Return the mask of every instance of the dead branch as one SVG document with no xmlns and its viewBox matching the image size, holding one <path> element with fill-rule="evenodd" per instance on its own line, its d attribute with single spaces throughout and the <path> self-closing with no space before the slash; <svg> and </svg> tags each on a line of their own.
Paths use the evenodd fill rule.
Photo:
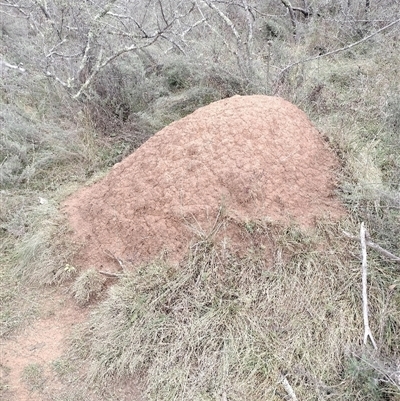
<svg viewBox="0 0 400 401">
<path fill-rule="evenodd" d="M 303 14 L 304 17 L 307 18 L 311 16 L 312 16 L 312 11 L 309 11 L 302 8 L 296 7 L 292 7 L 293 11 L 297 11 Z"/>
<path fill-rule="evenodd" d="M 80 76 L 84 70 L 88 68 L 90 61 L 90 53 L 92 49 L 92 43 L 94 39 L 94 31 L 97 26 L 99 20 L 105 16 L 110 10 L 112 5 L 117 0 L 113 0 L 108 3 L 106 7 L 102 10 L 94 17 L 92 25 L 88 33 L 87 38 L 85 49 L 78 71 L 76 76 Z M 89 83 L 84 82 L 81 88 L 86 84 L 85 90 Z M 91 81 L 93 77 L 90 76 L 86 79 Z M 80 97 L 81 90 L 79 90 L 79 96 L 75 97 Z"/>
<path fill-rule="evenodd" d="M 19 12 L 27 19 L 29 19 L 29 14 L 23 9 L 29 10 L 29 7 L 27 6 L 23 6 L 19 4 L 13 4 L 6 2 L 8 3 L 0 3 L 0 7 L 8 7 L 13 8 Z M 10 14 L 6 11 L 0 10 L 0 13 L 8 15 L 11 17 L 12 15 Z"/>
<path fill-rule="evenodd" d="M 49 71 L 45 71 L 45 75 L 50 78 L 54 79 L 57 82 L 62 86 L 65 88 L 69 89 L 71 88 L 71 84 L 69 80 L 69 82 L 65 82 L 63 81 L 57 76 L 53 74 Z"/>
<path fill-rule="evenodd" d="M 360 228 L 360 237 L 362 253 L 362 296 L 363 308 L 364 330 L 364 343 L 366 346 L 369 337 L 375 350 L 377 349 L 377 346 L 373 336 L 369 325 L 368 310 L 367 284 L 367 259 L 366 236 L 366 230 L 363 221 Z"/>
<path fill-rule="evenodd" d="M 39 1 L 35 0 L 34 1 L 34 2 L 40 9 L 46 18 L 47 20 L 52 21 L 52 18 L 51 18 L 45 5 L 41 4 Z"/>
<path fill-rule="evenodd" d="M 236 57 L 237 63 L 243 77 L 248 81 L 249 81 L 253 71 L 251 49 L 253 36 L 253 26 L 252 15 L 250 12 L 250 8 L 248 4 L 246 9 L 247 0 L 243 0 L 242 7 L 245 9 L 247 18 L 247 37 L 244 41 L 243 38 L 244 34 L 236 28 L 235 23 L 219 8 L 215 4 L 216 1 L 208 0 L 198 0 L 214 11 L 221 19 L 231 31 L 236 40 L 236 49 L 232 49 L 231 47 L 223 37 L 223 35 L 220 35 L 224 44 L 225 44 L 228 50 Z M 206 23 L 208 27 L 215 32 L 216 31 L 207 21 Z M 203 17 L 203 14 L 197 2 L 197 7 Z"/>
<path fill-rule="evenodd" d="M 107 277 L 116 278 L 120 278 L 124 275 L 120 273 L 107 272 L 105 271 L 99 271 L 98 270 L 99 274 L 101 274 Z"/>
<path fill-rule="evenodd" d="M 177 20 L 187 15 L 193 11 L 194 5 L 185 14 L 179 15 L 175 15 L 172 19 L 168 20 L 160 1 L 158 2 L 161 11 L 163 23 L 163 28 L 158 22 L 158 29 L 151 34 L 147 32 L 133 19 L 136 26 L 142 32 L 143 36 L 137 38 L 144 41 L 121 48 L 108 57 L 103 59 L 103 49 L 100 48 L 99 53 L 96 57 L 96 62 L 94 66 L 91 65 L 91 59 L 92 45 L 98 21 L 107 15 L 110 15 L 110 9 L 116 0 L 111 0 L 105 8 L 94 17 L 94 21 L 88 35 L 84 54 L 78 72 L 78 77 L 85 71 L 85 78 L 79 89 L 72 97 L 79 100 L 91 84 L 98 73 L 104 69 L 109 64 L 124 53 L 135 51 L 151 46 L 160 38 L 167 40 L 184 53 L 184 49 L 175 41 L 167 36 L 166 34 Z M 112 13 L 111 16 L 116 17 L 120 14 Z"/>
<path fill-rule="evenodd" d="M 52 56 L 53 54 L 57 54 L 56 51 L 56 49 L 60 47 L 65 43 L 67 42 L 67 39 L 65 38 L 63 39 L 52 47 L 49 51 L 47 55 L 46 53 L 46 58 L 48 58 Z M 78 55 L 80 54 L 79 52 Z"/>
<path fill-rule="evenodd" d="M 182 54 L 186 55 L 186 53 L 182 46 L 173 39 L 168 37 L 168 36 L 161 32 L 160 37 L 169 42 L 173 45 L 172 46 L 170 49 L 175 48 L 179 50 Z"/>
<path fill-rule="evenodd" d="M 128 19 L 132 21 L 137 28 L 138 28 L 141 33 L 142 31 L 143 38 L 148 38 L 150 37 L 148 33 L 145 31 L 143 27 L 136 19 L 129 15 L 124 15 L 118 14 L 111 12 L 109 12 L 108 15 L 112 17 L 116 18 L 120 20 L 124 19 Z"/>
<path fill-rule="evenodd" d="M 394 262 L 399 263 L 400 263 L 400 257 L 397 256 L 387 250 L 383 248 L 379 245 L 371 241 L 368 232 L 366 232 L 366 245 L 370 247 L 389 259 Z M 349 238 L 354 240 L 358 240 L 358 237 L 351 234 L 345 231 L 342 231 L 345 236 Z"/>
<path fill-rule="evenodd" d="M 367 244 L 369 246 L 388 258 L 395 262 L 400 263 L 400 258 L 378 245 L 369 240 L 368 239 Z"/>
<path fill-rule="evenodd" d="M 288 9 L 291 21 L 293 28 L 293 35 L 296 39 L 297 31 L 296 19 L 293 8 L 289 0 L 281 0 L 282 4 Z"/>
<path fill-rule="evenodd" d="M 199 20 L 195 23 L 190 26 L 180 34 L 181 38 L 181 39 L 185 44 L 185 36 L 195 28 L 199 25 L 207 21 L 206 20 L 203 16 L 203 18 Z"/>
<path fill-rule="evenodd" d="M 166 17 L 164 12 L 164 8 L 162 3 L 161 0 L 158 0 L 158 2 L 160 10 L 161 15 L 163 20 L 166 25 L 168 25 L 168 21 Z"/>
<path fill-rule="evenodd" d="M 221 18 L 225 23 L 231 30 L 238 42 L 239 44 L 241 41 L 240 35 L 239 33 L 235 27 L 232 21 L 230 20 L 226 14 L 224 14 L 218 7 L 217 8 L 213 2 L 202 0 L 202 2 L 206 4 L 209 8 L 213 9 Z"/>
<path fill-rule="evenodd" d="M 142 48 L 147 47 L 154 43 L 160 35 L 157 35 L 153 40 L 146 44 L 141 46 L 135 44 L 121 49 L 103 61 L 103 53 L 101 48 L 95 67 L 94 65 L 93 70 L 86 80 L 81 86 L 77 93 L 73 95 L 73 99 L 80 99 L 85 91 L 90 85 L 97 74 L 115 59 L 125 53 L 138 50 Z"/>
<path fill-rule="evenodd" d="M 125 266 L 123 261 L 112 253 L 112 252 L 107 249 L 105 249 L 104 252 L 107 256 L 114 260 L 118 262 L 119 265 L 122 272 L 125 272 Z"/>
<path fill-rule="evenodd" d="M 0 70 L 13 69 L 18 71 L 22 73 L 26 72 L 26 68 L 25 70 L 22 66 L 23 64 L 14 65 L 9 63 L 4 60 L 0 60 Z"/>
<path fill-rule="evenodd" d="M 0 3 L 0 6 L 4 7 L 8 7 L 13 8 L 17 10 L 23 15 L 27 18 L 29 18 L 28 12 L 27 14 L 24 10 L 25 9 L 30 9 L 28 8 L 30 7 L 17 4 L 5 3 Z M 2 11 L 1 9 L 0 11 Z"/>
<path fill-rule="evenodd" d="M 247 1 L 248 0 L 242 0 L 244 9 L 245 9 L 246 13 L 246 17 L 247 21 L 248 29 L 247 41 L 248 45 L 251 46 L 253 39 L 253 24 L 254 18 L 252 14 L 251 13 L 249 5 Z M 249 48 L 250 51 L 250 47 L 249 47 Z"/>
</svg>

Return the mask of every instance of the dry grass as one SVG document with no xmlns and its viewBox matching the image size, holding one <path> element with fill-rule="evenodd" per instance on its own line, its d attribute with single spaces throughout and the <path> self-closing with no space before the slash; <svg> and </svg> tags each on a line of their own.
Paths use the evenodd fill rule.
<svg viewBox="0 0 400 401">
<path fill-rule="evenodd" d="M 16 267 L 18 263 L 29 263 L 29 259 L 19 260 L 17 249 L 24 237 L 27 238 L 27 231 L 30 231 L 29 223 L 30 219 L 30 212 L 37 207 L 38 201 L 25 193 L 21 193 L 8 191 L 2 191 L 0 198 L 0 302 L 1 306 L 0 311 L 0 338 L 8 335 L 19 326 L 30 320 L 33 316 L 37 314 L 37 304 L 35 300 L 37 296 L 36 290 L 30 286 L 27 289 L 27 282 L 21 279 L 20 274 L 16 274 L 18 269 Z M 36 229 L 41 223 L 37 223 Z M 29 264 L 30 268 L 35 265 Z"/>
<path fill-rule="evenodd" d="M 89 361 L 88 381 L 104 383 L 109 379 L 142 376 L 147 384 L 147 393 L 150 400 L 220 400 L 225 393 L 228 400 L 281 399 L 286 395 L 279 378 L 285 374 L 300 399 L 338 399 L 379 400 L 369 396 L 358 376 L 346 370 L 345 365 L 355 360 L 362 349 L 359 345 L 363 335 L 361 304 L 359 260 L 353 254 L 357 248 L 345 244 L 340 238 L 340 226 L 321 224 L 317 234 L 307 235 L 297 229 L 258 225 L 256 234 L 274 237 L 275 253 L 267 260 L 254 248 L 243 258 L 238 258 L 221 247 L 208 242 L 196 242 L 184 263 L 178 268 L 173 268 L 160 261 L 143 267 L 135 274 L 127 277 L 111 289 L 107 300 L 100 304 L 75 344 L 75 351 Z M 390 330 L 387 325 L 400 324 L 400 317 L 395 308 L 396 303 L 385 286 L 393 279 L 393 274 L 372 271 L 371 294 L 372 325 L 380 343 L 382 356 L 400 357 L 398 350 L 388 348 L 385 338 Z M 393 388 L 383 383 L 384 373 L 373 369 L 374 394 L 385 394 Z M 386 303 L 386 314 L 382 315 L 381 303 Z M 358 361 L 361 370 L 364 365 Z"/>
<path fill-rule="evenodd" d="M 36 205 L 30 210 L 26 211 L 26 232 L 21 238 L 13 254 L 15 261 L 11 269 L 13 275 L 26 285 L 39 286 L 60 283 L 70 279 L 75 275 L 75 270 L 69 264 L 73 254 L 76 250 L 76 245 L 72 243 L 68 238 L 68 226 L 65 221 L 64 217 L 60 216 L 55 204 L 51 202 L 41 205 Z"/>
<path fill-rule="evenodd" d="M 33 390 L 36 391 L 42 391 L 44 387 L 45 383 L 44 373 L 43 370 L 43 366 L 35 363 L 36 364 L 31 364 L 26 366 L 24 369 L 22 376 L 23 380 L 25 381 L 31 391 Z"/>
<path fill-rule="evenodd" d="M 87 305 L 91 301 L 99 297 L 103 289 L 106 280 L 104 276 L 102 276 L 94 269 L 88 269 L 83 271 L 75 281 L 72 287 L 72 293 L 74 298 L 78 305 L 83 306 Z"/>
</svg>

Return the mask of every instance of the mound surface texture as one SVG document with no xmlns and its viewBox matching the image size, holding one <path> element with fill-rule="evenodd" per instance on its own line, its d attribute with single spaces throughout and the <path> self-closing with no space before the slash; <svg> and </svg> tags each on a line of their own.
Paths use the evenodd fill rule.
<svg viewBox="0 0 400 401">
<path fill-rule="evenodd" d="M 256 95 L 225 99 L 199 109 L 192 114 L 162 129 L 122 162 L 115 165 L 106 177 L 92 186 L 81 189 L 66 201 L 65 207 L 78 242 L 83 245 L 79 257 L 79 264 L 100 267 L 114 263 L 106 253 L 136 263 L 147 261 L 166 250 L 174 261 L 186 250 L 194 230 L 207 231 L 213 225 L 218 207 L 222 204 L 233 222 L 267 218 L 271 220 L 287 221 L 290 217 L 304 227 L 311 226 L 317 217 L 325 216 L 338 217 L 344 212 L 333 192 L 335 183 L 333 176 L 337 161 L 320 134 L 301 110 L 281 98 Z"/>
</svg>

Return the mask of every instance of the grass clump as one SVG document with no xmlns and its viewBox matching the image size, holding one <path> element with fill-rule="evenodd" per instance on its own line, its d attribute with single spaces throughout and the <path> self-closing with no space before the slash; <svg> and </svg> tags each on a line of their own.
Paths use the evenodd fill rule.
<svg viewBox="0 0 400 401">
<path fill-rule="evenodd" d="M 42 365 L 36 363 L 30 364 L 25 367 L 22 374 L 23 381 L 29 386 L 30 390 L 40 391 L 44 389 L 45 379 L 44 374 L 44 370 Z"/>
<path fill-rule="evenodd" d="M 356 378 L 342 375 L 342 367 L 346 362 L 349 349 L 358 349 L 358 343 L 362 335 L 362 319 L 358 264 L 352 264 L 347 253 L 333 252 L 331 248 L 338 250 L 337 227 L 330 227 L 329 231 L 321 228 L 319 240 L 303 233 L 301 242 L 297 240 L 298 230 L 273 229 L 276 233 L 275 254 L 266 259 L 260 249 L 254 249 L 243 257 L 234 256 L 221 246 L 203 240 L 194 244 L 189 255 L 179 268 L 174 268 L 160 261 L 144 266 L 137 272 L 122 279 L 121 283 L 110 289 L 109 297 L 99 305 L 75 347 L 75 351 L 89 361 L 88 379 L 94 382 L 139 375 L 147 384 L 148 400 L 214 400 L 225 396 L 231 400 L 279 399 L 285 393 L 280 378 L 285 375 L 300 399 L 353 396 L 360 400 L 356 387 L 343 388 L 343 380 L 348 384 Z M 381 301 L 375 288 L 373 295 L 371 310 Z M 264 227 L 264 235 L 271 229 Z"/>
<path fill-rule="evenodd" d="M 75 271 L 68 263 L 76 250 L 77 246 L 71 243 L 68 237 L 68 228 L 65 224 L 64 218 L 60 216 L 56 206 L 50 203 L 39 205 L 33 205 L 25 211 L 26 225 L 25 229 L 26 231 L 21 237 L 12 252 L 11 257 L 15 261 L 10 268 L 11 274 L 24 284 L 28 284 L 34 287 L 39 287 L 44 285 L 59 284 L 68 280 L 74 277 Z"/>
<path fill-rule="evenodd" d="M 72 293 L 76 302 L 81 306 L 85 306 L 91 301 L 97 298 L 100 294 L 104 287 L 105 282 L 105 278 L 98 273 L 95 269 L 91 268 L 82 272 L 79 276 L 75 281 L 72 287 Z"/>
</svg>

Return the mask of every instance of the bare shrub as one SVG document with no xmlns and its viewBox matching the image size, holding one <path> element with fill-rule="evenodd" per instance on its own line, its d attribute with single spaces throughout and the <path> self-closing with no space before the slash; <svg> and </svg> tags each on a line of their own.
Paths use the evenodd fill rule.
<svg viewBox="0 0 400 401">
<path fill-rule="evenodd" d="M 85 102 L 85 107 L 95 130 L 104 137 L 110 139 L 113 143 L 122 141 L 129 145 L 129 153 L 138 147 L 154 133 L 153 129 L 141 117 L 140 113 L 148 109 L 156 99 L 163 95 L 163 85 L 160 85 L 159 79 L 151 80 L 145 79 L 143 66 L 138 58 L 125 56 L 125 61 L 117 66 L 110 66 L 97 76 L 90 91 L 90 96 Z M 164 93 L 169 92 L 164 89 Z"/>
</svg>

